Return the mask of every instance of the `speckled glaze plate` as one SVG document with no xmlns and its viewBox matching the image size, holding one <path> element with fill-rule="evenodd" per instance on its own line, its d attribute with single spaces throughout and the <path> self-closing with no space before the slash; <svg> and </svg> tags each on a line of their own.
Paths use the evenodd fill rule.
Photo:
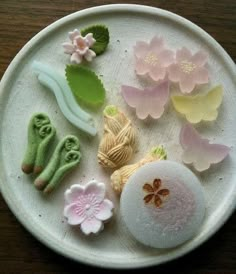
<svg viewBox="0 0 236 274">
<path fill-rule="evenodd" d="M 228 218 L 235 207 L 236 195 L 236 176 L 235 172 L 236 160 L 235 146 L 236 142 L 236 99 L 235 66 L 232 60 L 220 45 L 204 31 L 190 22 L 170 12 L 150 7 L 131 5 L 108 5 L 80 11 L 61 19 L 46 28 L 29 41 L 13 60 L 2 79 L 0 87 L 0 136 L 1 162 L 0 169 L 1 191 L 11 210 L 22 224 L 39 240 L 57 252 L 76 261 L 101 267 L 118 268 L 134 268 L 161 264 L 181 256 L 196 248 L 216 232 Z M 134 72 L 133 46 L 137 40 L 149 40 L 156 34 L 164 37 L 170 48 L 175 49 L 187 46 L 194 51 L 202 48 L 208 52 L 209 56 L 208 68 L 211 76 L 211 85 L 222 83 L 225 91 L 223 102 L 217 121 L 211 124 L 202 124 L 198 126 L 199 133 L 212 140 L 232 147 L 230 156 L 222 163 L 201 174 L 197 174 L 204 188 L 207 204 L 206 218 L 197 236 L 185 244 L 174 249 L 161 250 L 145 247 L 135 241 L 130 235 L 120 217 L 119 210 L 119 200 L 114 194 L 109 185 L 109 174 L 97 165 L 96 154 L 102 131 L 102 109 L 92 113 L 99 131 L 98 137 L 93 138 L 87 137 L 69 123 L 61 113 L 53 95 L 38 83 L 30 67 L 33 60 L 39 60 L 48 64 L 63 73 L 65 66 L 69 61 L 69 56 L 64 54 L 61 45 L 67 38 L 67 32 L 77 28 L 83 28 L 92 24 L 106 24 L 110 31 L 110 44 L 108 50 L 94 61 L 91 66 L 102 78 L 107 91 L 107 103 L 116 104 L 123 109 L 137 127 L 139 139 L 139 150 L 132 161 L 138 159 L 154 145 L 163 144 L 168 151 L 168 159 L 180 162 L 181 149 L 178 140 L 179 130 L 185 120 L 177 115 L 170 103 L 163 117 L 158 121 L 150 121 L 144 122 L 137 119 L 133 111 L 126 106 L 119 93 L 121 84 L 139 85 L 138 79 Z M 22 174 L 20 167 L 27 140 L 27 124 L 32 114 L 39 111 L 47 113 L 56 127 L 58 139 L 69 133 L 76 134 L 80 139 L 83 158 L 79 167 L 63 181 L 60 187 L 49 197 L 45 197 L 34 188 L 31 177 Z M 84 237 L 78 228 L 72 228 L 67 225 L 62 215 L 64 202 L 63 193 L 73 183 L 84 183 L 93 178 L 102 180 L 107 184 L 108 196 L 115 204 L 114 218 L 105 226 L 105 230 L 97 236 Z"/>
</svg>

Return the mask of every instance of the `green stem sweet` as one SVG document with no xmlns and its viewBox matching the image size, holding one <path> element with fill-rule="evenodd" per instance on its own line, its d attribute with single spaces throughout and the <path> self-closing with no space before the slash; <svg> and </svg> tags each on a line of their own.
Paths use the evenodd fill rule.
<svg viewBox="0 0 236 274">
<path fill-rule="evenodd" d="M 48 164 L 41 174 L 38 176 L 34 183 L 35 187 L 40 190 L 43 190 L 53 177 L 56 172 L 64 162 L 64 158 L 67 152 L 72 150 L 79 151 L 79 147 L 80 147 L 78 138 L 76 136 L 70 135 L 62 139 L 58 144 Z"/>
<path fill-rule="evenodd" d="M 39 145 L 37 151 L 37 153 L 34 166 L 34 174 L 38 174 L 43 170 L 45 166 L 45 162 L 48 148 L 50 143 L 55 135 L 56 131 L 54 127 L 51 125 L 44 125 L 39 131 L 39 135 L 43 138 L 42 142 Z"/>
<path fill-rule="evenodd" d="M 50 120 L 46 114 L 40 113 L 35 113 L 30 120 L 28 127 L 28 142 L 27 147 L 22 163 L 22 171 L 27 174 L 29 174 L 33 172 L 36 156 L 37 158 L 37 151 L 40 144 L 47 136 L 47 132 L 44 136 L 40 136 L 39 132 L 40 132 L 41 128 L 47 125 L 50 125 Z M 50 141 L 52 139 L 54 135 L 50 137 Z"/>
<path fill-rule="evenodd" d="M 68 173 L 75 167 L 79 164 L 81 157 L 81 153 L 78 151 L 69 151 L 66 156 L 65 158 L 67 159 L 65 164 L 60 167 L 55 173 L 49 183 L 44 190 L 44 193 L 48 194 L 52 192 L 58 185 L 67 173 Z"/>
</svg>

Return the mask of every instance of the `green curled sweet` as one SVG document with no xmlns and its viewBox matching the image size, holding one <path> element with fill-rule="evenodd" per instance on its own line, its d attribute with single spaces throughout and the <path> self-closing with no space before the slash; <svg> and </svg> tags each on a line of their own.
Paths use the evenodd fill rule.
<svg viewBox="0 0 236 274">
<path fill-rule="evenodd" d="M 33 172 L 37 174 L 41 172 L 45 166 L 46 158 L 46 153 L 45 153 L 48 149 L 50 144 L 54 137 L 56 132 L 55 128 L 52 125 L 49 118 L 46 114 L 42 113 L 36 113 L 31 117 L 28 127 L 28 142 L 26 151 L 23 159 L 21 168 L 24 173 L 29 174 Z"/>
<path fill-rule="evenodd" d="M 64 176 L 73 168 L 80 163 L 81 154 L 79 153 L 80 145 L 79 141 L 77 137 L 72 135 L 68 135 L 61 140 L 58 144 L 47 166 L 41 174 L 35 180 L 34 184 L 37 189 L 42 190 L 46 193 L 51 192 L 59 183 Z"/>
</svg>

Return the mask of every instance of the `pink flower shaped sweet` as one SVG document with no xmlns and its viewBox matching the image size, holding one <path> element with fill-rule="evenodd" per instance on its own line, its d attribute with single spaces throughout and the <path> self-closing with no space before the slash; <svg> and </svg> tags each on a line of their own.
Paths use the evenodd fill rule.
<svg viewBox="0 0 236 274">
<path fill-rule="evenodd" d="M 174 55 L 173 51 L 169 50 L 164 47 L 164 43 L 163 38 L 154 36 L 152 40 L 148 43 L 142 41 L 138 41 L 134 47 L 134 52 L 136 60 L 135 68 L 137 75 L 144 75 L 148 74 L 154 81 L 158 81 L 164 79 L 166 75 L 166 71 L 168 66 L 174 62 Z"/>
<path fill-rule="evenodd" d="M 102 222 L 111 218 L 113 214 L 112 215 L 112 210 L 114 207 L 113 203 L 109 200 L 105 199 L 105 185 L 95 180 L 91 180 L 87 185 L 83 186 L 76 184 L 71 186 L 65 193 L 65 198 L 66 204 L 64 210 L 64 215 L 67 219 L 69 225 L 79 225 L 83 233 L 87 235 L 91 233 L 97 233 L 102 230 L 104 226 Z"/>
<path fill-rule="evenodd" d="M 66 42 L 62 44 L 63 48 L 64 48 L 64 52 L 71 55 L 70 59 L 72 63 L 80 64 L 82 62 L 83 58 L 90 62 L 96 55 L 96 53 L 90 49 L 96 41 L 93 37 L 93 33 L 88 33 L 84 38 L 76 28 L 73 32 L 69 32 L 69 37 L 71 41 L 72 42 Z"/>
<path fill-rule="evenodd" d="M 168 71 L 169 80 L 173 82 L 179 82 L 180 90 L 184 93 L 190 93 L 194 89 L 197 84 L 203 84 L 208 83 L 209 79 L 208 71 L 204 66 L 207 61 L 207 54 L 201 50 L 193 55 L 191 53 L 187 48 L 183 47 L 181 50 L 177 50 L 176 57 L 176 63 L 169 66 Z"/>
</svg>

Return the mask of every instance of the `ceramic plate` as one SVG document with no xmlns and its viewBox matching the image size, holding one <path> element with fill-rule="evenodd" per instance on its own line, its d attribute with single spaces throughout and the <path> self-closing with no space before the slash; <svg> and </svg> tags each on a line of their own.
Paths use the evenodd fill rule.
<svg viewBox="0 0 236 274">
<path fill-rule="evenodd" d="M 235 173 L 236 159 L 235 147 L 236 141 L 236 126 L 235 122 L 236 112 L 236 85 L 234 80 L 236 74 L 234 63 L 220 45 L 206 33 L 194 24 L 176 15 L 166 11 L 150 7 L 131 5 L 108 5 L 80 11 L 61 19 L 46 28 L 29 41 L 10 64 L 1 82 L 0 91 L 0 126 L 1 130 L 0 135 L 1 162 L 0 169 L 1 191 L 10 208 L 18 219 L 34 236 L 54 250 L 77 261 L 97 266 L 117 268 L 133 268 L 160 264 L 181 256 L 192 250 L 205 241 L 219 229 L 231 214 L 234 208 L 236 195 Z M 201 48 L 207 51 L 209 55 L 208 66 L 211 78 L 211 85 L 222 83 L 225 89 L 223 104 L 219 112 L 219 117 L 214 123 L 201 125 L 198 128 L 202 135 L 216 142 L 227 144 L 232 147 L 230 155 L 225 161 L 198 176 L 204 188 L 207 202 L 207 211 L 204 223 L 196 237 L 185 244 L 175 249 L 163 250 L 152 249 L 141 245 L 133 239 L 122 222 L 119 212 L 119 200 L 114 194 L 109 185 L 109 173 L 104 172 L 97 164 L 96 155 L 98 145 L 102 135 L 102 109 L 93 113 L 99 133 L 96 138 L 89 138 L 67 122 L 58 107 L 53 94 L 40 85 L 31 69 L 32 60 L 38 60 L 49 64 L 62 73 L 69 60 L 69 56 L 64 54 L 61 44 L 68 39 L 67 32 L 77 28 L 82 28 L 94 24 L 105 24 L 110 30 L 110 44 L 108 50 L 94 61 L 91 66 L 102 78 L 107 91 L 107 103 L 117 104 L 130 118 L 138 129 L 139 143 L 139 150 L 132 161 L 137 160 L 153 146 L 161 143 L 166 147 L 169 160 L 181 161 L 180 157 L 181 151 L 178 141 L 179 130 L 185 120 L 177 115 L 170 103 L 162 119 L 158 121 L 139 121 L 132 110 L 127 107 L 120 95 L 120 88 L 121 84 L 140 86 L 138 79 L 134 72 L 133 46 L 137 40 L 149 40 L 155 35 L 162 35 L 172 50 L 186 46 L 194 51 Z M 49 197 L 45 197 L 34 188 L 31 177 L 22 174 L 20 167 L 22 158 L 27 142 L 27 124 L 32 114 L 39 111 L 47 113 L 56 127 L 58 139 L 69 133 L 76 134 L 80 139 L 83 158 L 79 167 L 63 181 L 59 188 Z M 109 198 L 115 202 L 115 216 L 112 221 L 105 225 L 105 230 L 98 236 L 84 237 L 78 228 L 72 228 L 68 226 L 62 216 L 63 206 L 63 192 L 73 183 L 84 183 L 93 178 L 103 180 L 107 185 Z"/>
</svg>

